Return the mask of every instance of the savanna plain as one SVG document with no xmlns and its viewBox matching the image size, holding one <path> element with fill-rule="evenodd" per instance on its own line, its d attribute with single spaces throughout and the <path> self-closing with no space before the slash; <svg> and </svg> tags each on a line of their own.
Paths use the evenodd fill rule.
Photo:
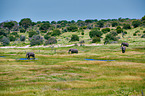
<svg viewBox="0 0 145 96">
<path fill-rule="evenodd" d="M 129 42 L 129 47 L 126 48 L 126 52 L 124 53 L 121 52 L 120 43 L 94 46 L 82 46 L 62 47 L 58 47 L 53 50 L 49 47 L 43 48 L 44 47 L 36 48 L 1 48 L 0 51 L 0 96 L 107 96 L 142 96 L 145 92 L 145 39 L 143 38 L 135 37 L 131 36 L 129 40 L 127 35 L 123 40 Z M 36 56 L 37 60 L 16 60 L 20 58 L 25 58 L 26 52 L 34 52 Z M 79 50 L 79 54 L 68 54 L 69 48 L 74 48 Z M 88 61 L 84 59 L 112 60 L 116 61 Z M 134 31 L 133 29 L 129 31 Z"/>
</svg>

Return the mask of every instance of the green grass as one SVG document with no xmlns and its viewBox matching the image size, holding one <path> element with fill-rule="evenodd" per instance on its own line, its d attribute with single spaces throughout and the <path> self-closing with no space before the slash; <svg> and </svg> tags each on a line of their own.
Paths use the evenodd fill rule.
<svg viewBox="0 0 145 96">
<path fill-rule="evenodd" d="M 142 96 L 142 90 L 145 95 L 145 39 L 131 36 L 129 43 L 129 47 L 126 48 L 126 53 L 121 53 L 120 44 L 112 44 L 97 46 L 81 46 L 63 47 L 55 48 L 56 52 L 52 51 L 51 48 L 26 48 L 28 49 L 22 48 L 0 49 L 0 56 L 6 56 L 4 57 L 0 57 L 0 96 L 21 96 L 19 95 L 26 96 L 98 96 L 96 95 L 103 96 Z M 37 60 L 25 60 L 27 61 L 15 60 L 21 58 L 25 58 L 25 53 L 32 51 L 36 54 Z M 128 40 L 128 36 L 130 36 L 134 31 L 141 29 L 139 28 L 131 30 L 127 30 L 128 34 L 123 38 L 122 38 L 120 42 Z M 79 54 L 68 54 L 69 48 L 75 48 L 79 50 Z M 83 60 L 86 58 L 91 59 L 112 60 L 116 61 L 109 61 L 105 62 L 101 61 L 91 61 Z M 84 37 L 87 41 L 87 35 L 89 31 L 87 30 Z M 69 32 L 62 35 L 69 36 Z M 140 31 L 141 33 L 144 29 Z"/>
</svg>

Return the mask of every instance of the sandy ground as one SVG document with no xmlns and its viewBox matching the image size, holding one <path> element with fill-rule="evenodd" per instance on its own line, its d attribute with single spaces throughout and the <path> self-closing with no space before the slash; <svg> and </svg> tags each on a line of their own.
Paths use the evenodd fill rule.
<svg viewBox="0 0 145 96">
<path fill-rule="evenodd" d="M 11 46 L 0 47 L 1 48 L 35 48 L 44 47 L 42 48 L 53 47 L 54 46 L 55 48 L 62 47 L 68 47 L 76 45 L 74 44 L 70 45 L 66 45 L 56 44 L 58 45 L 50 45 L 46 46 L 42 45 L 40 46 L 36 46 L 30 47 L 30 45 L 24 46 L 23 47 Z M 86 44 L 83 46 L 99 46 L 104 44 L 97 44 L 93 43 L 95 44 Z M 78 46 L 80 46 L 79 44 Z"/>
</svg>

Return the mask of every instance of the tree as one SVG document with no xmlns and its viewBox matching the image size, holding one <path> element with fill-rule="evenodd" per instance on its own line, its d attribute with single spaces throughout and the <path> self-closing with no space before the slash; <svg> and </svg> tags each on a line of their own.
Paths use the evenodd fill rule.
<svg viewBox="0 0 145 96">
<path fill-rule="evenodd" d="M 123 29 L 131 29 L 131 28 L 130 24 L 123 24 Z"/>
<path fill-rule="evenodd" d="M 51 24 L 56 24 L 56 21 L 52 21 Z"/>
<path fill-rule="evenodd" d="M 104 21 L 101 20 L 97 22 L 97 24 L 101 29 L 104 25 Z"/>
<path fill-rule="evenodd" d="M 49 29 L 50 25 L 49 23 L 43 23 L 39 29 L 41 30 L 45 30 L 45 31 Z"/>
<path fill-rule="evenodd" d="M 132 22 L 132 24 L 134 27 L 134 28 L 138 27 L 141 23 L 141 21 L 137 20 L 136 20 Z"/>
<path fill-rule="evenodd" d="M 43 38 L 41 36 L 37 35 L 33 35 L 32 40 L 31 38 L 30 44 L 31 46 L 43 44 Z"/>
<path fill-rule="evenodd" d="M 0 36 L 3 35 L 1 36 L 6 36 L 6 38 L 9 33 L 7 30 L 0 28 Z"/>
<path fill-rule="evenodd" d="M 145 14 L 142 18 L 142 20 L 145 20 Z"/>
<path fill-rule="evenodd" d="M 57 30 L 53 30 L 52 36 L 57 36 L 61 34 L 60 30 L 56 29 Z"/>
<path fill-rule="evenodd" d="M 100 37 L 104 34 L 102 32 L 96 29 L 92 29 L 89 33 L 90 38 L 97 36 L 95 37 Z"/>
<path fill-rule="evenodd" d="M 21 35 L 20 37 L 20 41 L 25 41 L 25 39 L 26 39 L 24 35 Z"/>
<path fill-rule="evenodd" d="M 15 41 L 16 39 L 16 37 L 12 35 L 10 35 L 9 38 L 10 41 Z"/>
<path fill-rule="evenodd" d="M 1 40 L 3 46 L 9 45 L 10 41 L 7 37 L 3 36 L 3 38 Z"/>
<path fill-rule="evenodd" d="M 4 27 L 6 27 L 10 30 L 15 24 L 11 21 L 12 22 L 6 22 L 4 23 Z"/>
<path fill-rule="evenodd" d="M 123 30 L 120 26 L 119 26 L 117 26 L 116 30 L 118 34 L 124 31 Z"/>
<path fill-rule="evenodd" d="M 48 39 L 45 43 L 45 45 L 52 44 L 58 43 L 57 42 L 56 38 L 52 37 Z"/>
<path fill-rule="evenodd" d="M 111 41 L 118 41 L 118 39 L 114 34 L 110 33 L 106 35 L 104 41 L 104 43 L 109 43 Z"/>
<path fill-rule="evenodd" d="M 106 28 L 102 29 L 102 32 L 105 33 L 110 32 L 110 28 Z"/>
<path fill-rule="evenodd" d="M 76 25 L 72 25 L 68 27 L 67 26 L 67 30 L 70 32 L 74 32 L 78 30 L 78 27 Z"/>
<path fill-rule="evenodd" d="M 114 27 L 118 25 L 118 23 L 114 21 L 113 23 L 112 21 L 112 27 Z"/>
<path fill-rule="evenodd" d="M 21 19 L 21 22 L 20 20 L 19 25 L 21 25 L 22 26 L 26 29 L 33 24 L 32 23 L 32 22 L 30 18 L 23 18 L 25 19 Z"/>
<path fill-rule="evenodd" d="M 79 41 L 79 39 L 78 35 L 73 34 L 71 37 L 71 41 Z"/>
<path fill-rule="evenodd" d="M 30 39 L 33 35 L 37 35 L 38 33 L 35 32 L 37 31 L 30 31 L 28 32 L 29 34 Z"/>
<path fill-rule="evenodd" d="M 96 37 L 96 36 L 92 38 L 92 43 L 100 42 L 101 41 L 100 37 Z"/>
</svg>

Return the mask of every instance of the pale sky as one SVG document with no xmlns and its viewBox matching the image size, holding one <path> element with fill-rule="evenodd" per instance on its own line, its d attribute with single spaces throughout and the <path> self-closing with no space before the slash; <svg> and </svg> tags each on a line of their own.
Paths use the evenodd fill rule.
<svg viewBox="0 0 145 96">
<path fill-rule="evenodd" d="M 104 19 L 118 19 L 119 17 L 123 18 L 140 19 L 145 15 L 145 0 L 0 0 L 0 23 L 9 20 L 9 21 L 12 20 L 19 22 L 21 19 L 26 18 L 30 18 L 33 22 L 42 21 L 50 21 L 69 20 L 67 21 L 75 20 L 75 21 L 79 20 L 94 19 L 99 19 L 97 20 Z"/>
</svg>

